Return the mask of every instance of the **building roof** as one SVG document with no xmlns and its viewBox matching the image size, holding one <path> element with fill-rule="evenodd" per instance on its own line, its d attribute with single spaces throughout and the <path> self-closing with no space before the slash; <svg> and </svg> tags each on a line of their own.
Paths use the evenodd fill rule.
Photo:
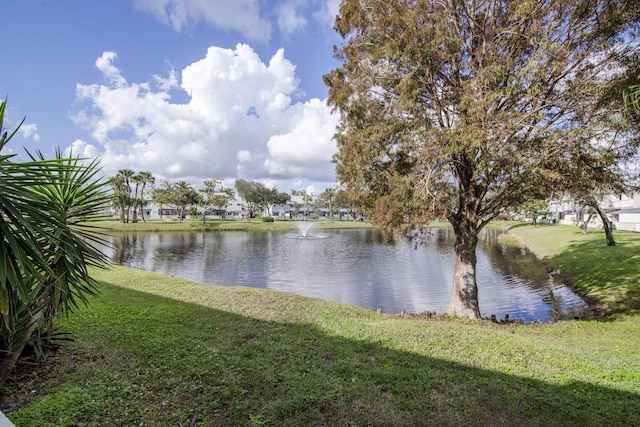
<svg viewBox="0 0 640 427">
<path fill-rule="evenodd" d="M 608 213 L 612 214 L 633 214 L 640 213 L 640 208 L 624 208 L 626 209 L 622 209 L 611 212 Z"/>
</svg>

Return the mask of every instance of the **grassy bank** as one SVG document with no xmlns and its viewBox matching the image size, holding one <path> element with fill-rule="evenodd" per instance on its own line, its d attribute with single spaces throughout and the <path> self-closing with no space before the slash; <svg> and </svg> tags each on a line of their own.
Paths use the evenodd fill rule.
<svg viewBox="0 0 640 427">
<path fill-rule="evenodd" d="M 116 220 L 104 220 L 96 223 L 97 228 L 107 232 L 150 232 L 173 231 L 279 231 L 294 230 L 296 227 L 296 221 L 284 220 L 278 220 L 271 222 L 264 222 L 261 218 L 249 220 L 204 220 L 186 219 L 181 222 L 174 220 L 146 220 L 146 222 L 140 221 L 136 223 L 121 223 Z M 314 228 L 323 229 L 358 228 L 368 228 L 372 226 L 366 222 L 343 221 L 333 221 L 326 220 L 322 221 L 310 221 Z"/>
<path fill-rule="evenodd" d="M 603 231 L 590 229 L 587 234 L 582 234 L 578 227 L 564 226 L 543 226 L 517 225 L 510 227 L 510 231 L 521 239 L 535 253 L 558 274 L 566 279 L 582 293 L 588 297 L 604 314 L 629 313 L 640 314 L 640 234 L 629 232 L 614 232 L 616 246 L 607 248 Z"/>
<path fill-rule="evenodd" d="M 485 426 L 540 425 L 640 425 L 640 323 L 633 309 L 605 319 L 540 325 L 497 324 L 439 317 L 425 318 L 401 318 L 334 303 L 266 290 L 203 285 L 160 275 L 117 267 L 109 271 L 95 271 L 103 286 L 101 295 L 62 323 L 62 329 L 76 338 L 59 351 L 51 372 L 23 380 L 3 406 L 9 418 L 18 426 L 43 425 L 232 425 L 298 426 L 303 425 L 481 425 Z M 599 236 L 595 234 L 593 251 L 573 250 L 586 265 L 605 254 L 606 246 L 595 246 Z M 548 236 L 546 260 L 558 267 L 575 241 L 554 254 L 552 238 Z M 514 231 L 531 245 L 545 234 L 519 226 Z M 639 253 L 632 234 L 629 241 L 617 235 L 620 247 L 629 246 L 628 257 Z M 32 401 L 15 411 L 7 405 L 26 396 Z M 619 280 L 629 289 L 633 283 Z"/>
</svg>

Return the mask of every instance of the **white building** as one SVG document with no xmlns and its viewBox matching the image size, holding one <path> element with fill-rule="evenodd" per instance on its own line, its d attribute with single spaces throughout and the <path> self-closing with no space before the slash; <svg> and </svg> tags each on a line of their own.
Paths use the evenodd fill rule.
<svg viewBox="0 0 640 427">
<path fill-rule="evenodd" d="M 600 206 L 614 225 L 615 229 L 640 232 L 640 193 L 634 192 L 627 193 L 611 194 L 607 195 L 600 200 Z M 557 223 L 568 225 L 580 225 L 589 218 L 589 208 L 574 203 L 568 200 L 550 202 L 550 213 L 552 218 L 555 218 Z M 602 223 L 598 215 L 593 215 L 587 227 L 602 228 Z"/>
</svg>

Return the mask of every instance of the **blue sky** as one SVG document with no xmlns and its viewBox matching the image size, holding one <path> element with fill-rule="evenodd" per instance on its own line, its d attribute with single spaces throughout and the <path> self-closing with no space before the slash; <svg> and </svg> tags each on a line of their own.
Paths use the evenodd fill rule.
<svg viewBox="0 0 640 427">
<path fill-rule="evenodd" d="M 335 181 L 334 166 L 330 160 L 336 148 L 331 138 L 339 119 L 326 104 L 327 91 L 321 76 L 340 64 L 333 58 L 332 46 L 341 42 L 332 27 L 340 0 L 2 0 L 3 44 L 0 71 L 0 95 L 9 99 L 5 128 L 12 128 L 26 115 L 22 130 L 7 149 L 19 154 L 37 149 L 51 157 L 56 146 L 80 156 L 101 157 L 106 177 L 123 168 L 151 171 L 158 179 L 186 179 L 197 187 L 203 179 L 220 177 L 230 186 L 236 178 L 257 180 L 285 191 L 305 188 L 317 194 Z"/>
</svg>

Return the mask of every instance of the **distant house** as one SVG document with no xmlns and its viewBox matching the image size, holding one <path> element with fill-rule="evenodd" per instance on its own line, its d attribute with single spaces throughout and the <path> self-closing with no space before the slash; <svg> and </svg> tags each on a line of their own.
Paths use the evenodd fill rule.
<svg viewBox="0 0 640 427">
<path fill-rule="evenodd" d="M 607 214 L 618 230 L 623 230 L 640 232 L 640 193 L 632 192 L 629 194 L 621 194 L 613 197 L 611 201 L 612 208 Z"/>
<path fill-rule="evenodd" d="M 600 206 L 604 211 L 612 222 L 616 229 L 621 230 L 640 232 L 640 193 L 634 192 L 627 193 L 611 194 L 607 195 L 600 200 Z M 550 212 L 556 223 L 568 225 L 581 225 L 589 218 L 589 208 L 578 205 L 568 200 L 550 201 Z M 587 227 L 602 228 L 602 223 L 600 219 L 597 215 L 593 215 Z"/>
<path fill-rule="evenodd" d="M 312 203 L 313 205 L 313 196 L 295 195 L 291 195 L 289 200 L 286 204 L 273 206 L 271 210 L 271 215 L 276 218 L 283 219 L 301 219 L 308 218 L 311 214 L 313 210 Z"/>
<path fill-rule="evenodd" d="M 292 195 L 286 204 L 272 206 L 269 212 L 255 212 L 259 215 L 271 216 L 277 219 L 297 220 L 314 219 L 329 219 L 329 208 L 315 206 L 313 196 Z M 241 219 L 246 218 L 249 212 L 247 205 L 242 198 L 236 196 L 223 208 L 209 208 L 206 212 L 207 218 Z M 143 214 L 145 219 L 177 219 L 178 212 L 175 206 L 166 203 L 161 206 L 157 204 L 151 199 L 147 199 L 145 205 L 137 211 L 139 220 Z M 352 212 L 344 208 L 334 210 L 333 219 L 340 220 L 354 220 Z M 205 209 L 201 206 L 197 206 L 197 216 L 201 218 Z M 113 207 L 110 214 L 114 217 L 118 215 L 117 207 Z M 361 221 L 366 219 L 362 214 L 358 214 L 356 219 Z"/>
<path fill-rule="evenodd" d="M 140 220 L 143 214 L 145 219 L 177 219 L 178 213 L 176 206 L 166 203 L 161 205 L 157 204 L 151 199 L 147 199 L 143 207 L 139 208 L 137 216 Z M 222 208 L 212 208 L 206 211 L 207 217 L 217 218 L 236 219 L 242 218 L 245 214 L 247 210 L 244 202 L 240 197 L 236 197 L 228 202 L 226 207 Z M 109 215 L 114 216 L 118 216 L 118 206 L 112 206 Z M 197 206 L 197 214 L 200 218 L 204 212 L 203 206 Z"/>
</svg>

